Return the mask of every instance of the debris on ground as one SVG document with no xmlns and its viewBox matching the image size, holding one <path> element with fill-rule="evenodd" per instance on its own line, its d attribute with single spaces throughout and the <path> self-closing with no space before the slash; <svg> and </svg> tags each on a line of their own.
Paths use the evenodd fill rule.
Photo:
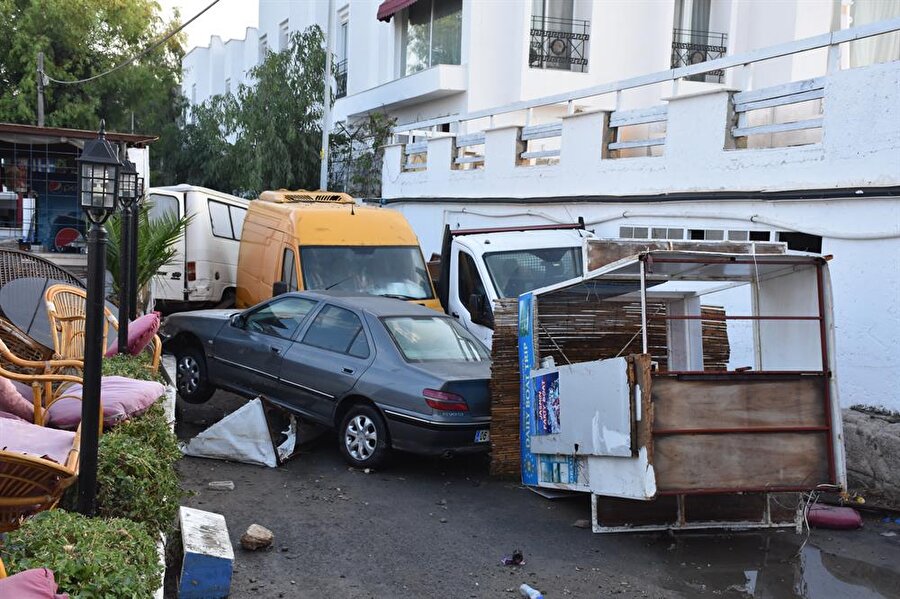
<svg viewBox="0 0 900 599">
<path fill-rule="evenodd" d="M 580 519 L 575 521 L 571 526 L 582 529 L 586 529 L 591 528 L 591 524 L 589 520 L 585 519 Z"/>
<path fill-rule="evenodd" d="M 807 512 L 807 519 L 810 526 L 818 528 L 841 530 L 851 530 L 860 528 L 862 525 L 862 519 L 858 511 L 849 507 L 842 507 L 817 504 L 810 507 Z"/>
<path fill-rule="evenodd" d="M 252 524 L 241 537 L 240 541 L 243 548 L 252 551 L 269 547 L 273 543 L 274 535 L 272 531 L 258 524 Z"/>
<path fill-rule="evenodd" d="M 501 565 L 512 566 L 517 566 L 525 564 L 524 555 L 520 549 L 515 549 L 511 555 L 504 556 L 501 561 Z"/>
<path fill-rule="evenodd" d="M 543 596 L 541 592 L 533 588 L 528 585 L 523 583 L 519 588 L 519 592 L 523 597 L 527 597 L 529 599 L 543 599 Z"/>
<path fill-rule="evenodd" d="M 183 453 L 190 456 L 228 460 L 272 467 L 277 467 L 277 460 L 262 404 L 260 398 L 255 398 L 197 435 L 182 447 Z"/>
<path fill-rule="evenodd" d="M 212 481 L 208 483 L 208 488 L 215 490 L 234 490 L 235 486 L 233 481 L 228 480 L 226 481 Z"/>
</svg>

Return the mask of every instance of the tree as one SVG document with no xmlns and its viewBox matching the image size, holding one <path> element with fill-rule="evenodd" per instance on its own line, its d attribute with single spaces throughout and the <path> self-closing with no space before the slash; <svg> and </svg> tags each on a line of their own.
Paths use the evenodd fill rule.
<svg viewBox="0 0 900 599">
<path fill-rule="evenodd" d="M 36 124 L 37 89 L 36 56 L 39 51 L 45 52 L 44 70 L 48 76 L 63 81 L 85 79 L 101 73 L 139 53 L 178 25 L 162 21 L 159 4 L 153 0 L 0 0 L 0 122 Z M 45 121 L 48 126 L 97 129 L 101 118 L 106 120 L 107 129 L 117 131 L 134 131 L 165 136 L 171 135 L 181 107 L 179 86 L 184 35 L 178 34 L 157 49 L 128 66 L 93 81 L 74 85 L 49 84 L 45 89 Z"/>
<path fill-rule="evenodd" d="M 379 197 L 381 193 L 381 172 L 384 151 L 383 146 L 389 141 L 396 119 L 382 112 L 373 112 L 350 124 L 337 122 L 331 138 L 331 167 L 329 189 L 341 190 L 353 196 L 365 198 Z"/>
</svg>

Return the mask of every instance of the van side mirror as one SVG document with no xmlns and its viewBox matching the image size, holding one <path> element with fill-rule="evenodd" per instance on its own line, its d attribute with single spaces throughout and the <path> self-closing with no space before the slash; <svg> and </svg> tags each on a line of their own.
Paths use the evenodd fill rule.
<svg viewBox="0 0 900 599">
<path fill-rule="evenodd" d="M 272 296 L 275 297 L 284 294 L 288 292 L 288 284 L 283 281 L 277 281 L 273 283 L 272 292 Z"/>
<path fill-rule="evenodd" d="M 487 298 L 484 293 L 472 293 L 469 298 L 468 306 L 467 306 L 472 323 L 479 324 L 493 329 L 493 319 L 491 310 L 488 304 Z"/>
</svg>

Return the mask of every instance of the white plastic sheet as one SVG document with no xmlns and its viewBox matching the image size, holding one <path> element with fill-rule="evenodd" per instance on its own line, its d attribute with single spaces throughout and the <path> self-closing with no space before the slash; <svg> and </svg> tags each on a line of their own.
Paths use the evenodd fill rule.
<svg viewBox="0 0 900 599">
<path fill-rule="evenodd" d="M 257 397 L 200 433 L 182 447 L 183 454 L 190 456 L 228 460 L 271 467 L 276 467 L 278 462 L 269 431 L 261 399 Z"/>
</svg>

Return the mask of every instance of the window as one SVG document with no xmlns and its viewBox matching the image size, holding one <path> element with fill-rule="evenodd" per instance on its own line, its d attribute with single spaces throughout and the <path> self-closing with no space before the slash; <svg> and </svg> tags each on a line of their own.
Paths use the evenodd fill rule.
<svg viewBox="0 0 900 599">
<path fill-rule="evenodd" d="M 577 12 L 583 12 L 587 6 L 576 6 L 575 0 L 532 0 L 532 11 L 529 48 L 529 66 L 533 68 L 558 69 L 580 72 L 587 72 L 588 59 L 589 55 L 590 21 L 584 18 L 575 18 Z"/>
<path fill-rule="evenodd" d="M 177 199 L 172 196 L 154 193 L 149 195 L 149 219 L 155 220 L 165 216 L 172 218 L 179 218 L 179 204 Z"/>
<path fill-rule="evenodd" d="M 411 362 L 442 361 L 462 361 L 469 362 L 486 360 L 489 356 L 486 350 L 471 334 L 458 324 L 447 317 L 433 316 L 423 316 L 407 317 L 384 317 L 383 322 L 404 359 Z"/>
<path fill-rule="evenodd" d="M 191 86 L 191 105 L 193 106 L 197 104 L 197 86 L 194 82 Z"/>
<path fill-rule="evenodd" d="M 431 285 L 419 246 L 396 247 L 386 246 L 329 246 L 313 247 L 307 246 L 300 249 L 301 266 L 305 289 L 332 289 L 342 291 L 351 291 L 407 299 L 431 299 L 433 295 Z"/>
<path fill-rule="evenodd" d="M 225 95 L 230 95 L 231 93 L 231 79 L 226 77 L 225 82 L 225 92 L 224 90 Z"/>
<path fill-rule="evenodd" d="M 307 298 L 291 297 L 273 301 L 252 313 L 246 318 L 245 325 L 246 330 L 287 339 L 291 338 L 305 318 L 318 303 Z"/>
<path fill-rule="evenodd" d="M 258 64 L 262 64 L 265 60 L 268 49 L 267 36 L 265 34 L 259 37 L 259 43 L 258 50 L 259 48 L 258 57 Z"/>
<path fill-rule="evenodd" d="M 297 276 L 294 252 L 290 249 L 285 249 L 283 255 L 282 274 L 281 281 L 287 284 L 288 291 L 298 291 L 297 280 Z"/>
<path fill-rule="evenodd" d="M 808 252 L 819 254 L 822 252 L 822 237 L 799 232 L 783 232 L 778 232 L 778 241 L 786 243 L 789 250 Z"/>
<path fill-rule="evenodd" d="M 289 36 L 289 21 L 290 20 L 286 19 L 279 24 L 279 51 L 283 51 L 287 49 L 290 41 Z"/>
<path fill-rule="evenodd" d="M 349 24 L 349 17 L 346 15 L 342 15 L 341 18 L 337 33 L 337 43 L 335 49 L 336 57 L 338 62 L 346 60 L 348 56 Z"/>
<path fill-rule="evenodd" d="M 327 305 L 317 315 L 303 338 L 303 343 L 315 347 L 360 358 L 367 358 L 369 354 L 369 349 L 360 319 L 356 314 L 346 309 L 331 305 Z"/>
<path fill-rule="evenodd" d="M 402 17 L 399 21 L 401 28 L 401 74 L 408 75 L 439 64 L 461 64 L 461 44 L 462 0 L 419 0 L 403 11 Z"/>
<path fill-rule="evenodd" d="M 484 254 L 484 260 L 499 297 L 503 298 L 516 297 L 522 293 L 537 289 L 573 278 L 582 274 L 582 259 L 580 247 L 563 247 L 559 248 L 542 248 L 490 253 Z"/>
<path fill-rule="evenodd" d="M 208 205 L 212 234 L 217 237 L 240 241 L 244 219 L 246 215 L 246 208 L 227 204 L 210 199 L 208 199 Z"/>
<path fill-rule="evenodd" d="M 459 300 L 463 306 L 468 308 L 471 295 L 476 294 L 485 295 L 485 289 L 473 258 L 468 253 L 460 251 L 458 255 L 458 292 Z"/>
</svg>

